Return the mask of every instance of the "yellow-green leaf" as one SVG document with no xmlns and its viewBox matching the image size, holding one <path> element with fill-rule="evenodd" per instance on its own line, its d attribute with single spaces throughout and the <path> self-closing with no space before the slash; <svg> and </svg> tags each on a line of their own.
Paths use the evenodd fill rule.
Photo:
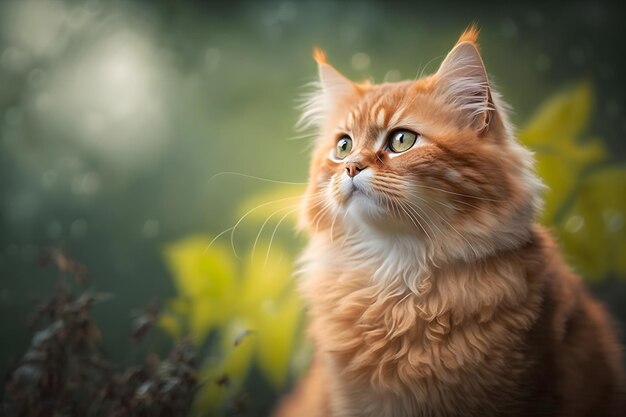
<svg viewBox="0 0 626 417">
<path fill-rule="evenodd" d="M 543 150 L 537 152 L 536 157 L 537 161 L 536 168 L 539 175 L 544 181 L 548 187 L 544 195 L 545 201 L 543 216 L 544 221 L 549 224 L 554 222 L 554 216 L 562 203 L 571 193 L 582 171 L 589 166 L 605 159 L 605 151 L 601 142 L 594 140 L 593 142 L 566 149 L 560 149 L 551 151 Z"/>
<path fill-rule="evenodd" d="M 565 252 L 571 263 L 578 267 L 585 276 L 594 279 L 599 279 L 608 272 L 617 272 L 622 275 L 626 274 L 626 229 L 623 224 L 626 217 L 626 167 L 607 167 L 599 170 L 590 175 L 582 181 L 576 200 L 562 221 L 558 226 L 560 238 Z"/>
<path fill-rule="evenodd" d="M 247 258 L 243 279 L 240 285 L 240 295 L 239 302 L 242 307 L 239 311 L 244 314 L 248 315 L 253 312 L 249 309 L 260 309 L 266 301 L 274 301 L 281 296 L 286 286 L 291 283 L 293 265 L 290 258 L 286 252 L 274 241 L 270 247 L 268 242 L 262 241 L 253 249 Z"/>
<path fill-rule="evenodd" d="M 535 115 L 519 135 L 522 142 L 531 147 L 542 147 L 547 145 L 558 148 L 577 139 L 588 122 L 593 101 L 592 90 L 589 83 L 582 83 L 552 97 L 541 105 Z"/>
<path fill-rule="evenodd" d="M 257 351 L 258 355 L 259 367 L 276 388 L 282 388 L 287 378 L 291 356 L 294 348 L 296 335 L 298 334 L 297 327 L 300 317 L 301 303 L 294 290 L 291 290 L 285 297 L 277 302 L 263 304 L 258 321 L 258 347 Z"/>
<path fill-rule="evenodd" d="M 519 135 L 522 142 L 533 149 L 536 154 L 538 174 L 543 178 L 548 187 L 545 196 L 545 203 L 543 217 L 545 223 L 551 224 L 556 220 L 554 216 L 560 212 L 562 203 L 568 199 L 581 173 L 588 167 L 607 158 L 603 143 L 598 139 L 581 142 L 580 137 L 589 121 L 593 99 L 590 84 L 582 83 L 547 100 Z"/>
<path fill-rule="evenodd" d="M 165 247 L 165 259 L 173 274 L 178 293 L 186 297 L 197 297 L 204 296 L 220 298 L 232 293 L 236 268 L 229 250 L 216 243 L 211 244 L 209 237 L 199 236 L 192 236 Z"/>
<path fill-rule="evenodd" d="M 234 319 L 224 328 L 220 344 L 221 356 L 218 360 L 208 360 L 201 372 L 201 380 L 205 382 L 199 390 L 194 399 L 193 415 L 214 415 L 224 404 L 230 398 L 239 391 L 248 373 L 256 344 L 255 336 L 252 332 L 248 337 L 240 338 L 241 333 L 249 328 L 250 324 L 237 318 Z M 221 384 L 217 383 L 220 379 L 228 381 Z"/>
<path fill-rule="evenodd" d="M 180 316 L 174 314 L 170 312 L 163 312 L 159 317 L 157 324 L 167 333 L 175 340 L 179 340 L 183 335 L 183 327 Z"/>
</svg>

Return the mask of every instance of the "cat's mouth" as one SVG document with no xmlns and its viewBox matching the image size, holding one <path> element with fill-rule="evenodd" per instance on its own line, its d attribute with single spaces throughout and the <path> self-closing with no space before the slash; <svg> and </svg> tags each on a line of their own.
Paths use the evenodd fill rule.
<svg viewBox="0 0 626 417">
<path fill-rule="evenodd" d="M 346 200 L 348 200 L 356 195 L 365 196 L 368 194 L 367 191 L 363 185 L 358 183 L 351 179 L 344 185 L 343 189 L 343 193 Z"/>
<path fill-rule="evenodd" d="M 344 195 L 345 201 L 348 203 L 357 203 L 359 201 L 367 200 L 370 203 L 375 203 L 378 199 L 374 194 L 370 186 L 361 182 L 351 180 L 349 184 L 346 188 L 347 189 Z"/>
<path fill-rule="evenodd" d="M 342 185 L 341 189 L 342 187 L 343 194 L 346 199 L 349 199 L 353 194 L 358 193 L 363 194 L 364 192 L 363 188 L 355 183 L 354 180 L 350 179 L 351 180 L 345 181 Z"/>
<path fill-rule="evenodd" d="M 363 173 L 351 178 L 346 175 L 341 178 L 340 185 L 341 192 L 346 201 L 355 196 L 368 197 L 372 197 L 372 192 L 370 183 L 370 179 L 371 173 L 367 172 L 363 172 Z"/>
</svg>

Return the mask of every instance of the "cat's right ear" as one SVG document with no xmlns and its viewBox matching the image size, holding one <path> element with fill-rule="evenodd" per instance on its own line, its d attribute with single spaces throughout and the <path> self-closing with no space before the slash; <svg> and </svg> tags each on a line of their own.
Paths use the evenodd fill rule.
<svg viewBox="0 0 626 417">
<path fill-rule="evenodd" d="M 312 84 L 313 90 L 304 96 L 304 101 L 300 107 L 302 113 L 296 125 L 297 130 L 306 130 L 309 128 L 321 129 L 328 119 L 328 116 L 337 110 L 340 106 L 356 96 L 358 92 L 357 86 L 328 63 L 325 53 L 320 48 L 315 48 L 313 52 L 313 57 L 318 65 L 319 77 L 319 81 Z"/>
<path fill-rule="evenodd" d="M 352 82 L 328 63 L 326 55 L 320 48 L 314 48 L 313 57 L 318 65 L 320 83 L 323 90 L 328 99 L 332 102 L 337 102 L 344 99 L 349 96 L 353 95 L 357 92 L 356 87 Z"/>
</svg>

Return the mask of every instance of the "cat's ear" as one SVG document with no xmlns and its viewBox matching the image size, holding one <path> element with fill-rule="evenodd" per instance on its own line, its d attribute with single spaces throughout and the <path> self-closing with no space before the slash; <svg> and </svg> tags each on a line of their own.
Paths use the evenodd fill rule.
<svg viewBox="0 0 626 417">
<path fill-rule="evenodd" d="M 471 27 L 463 33 L 455 46 L 448 54 L 441 65 L 436 75 L 438 92 L 443 95 L 444 100 L 456 106 L 464 122 L 481 132 L 487 130 L 490 119 L 490 113 L 494 108 L 491 96 L 490 86 L 484 65 L 476 43 L 478 32 L 475 27 Z"/>
<path fill-rule="evenodd" d="M 300 106 L 302 113 L 295 127 L 300 130 L 305 130 L 312 127 L 318 129 L 322 127 L 330 115 L 343 103 L 355 97 L 358 93 L 358 88 L 354 83 L 344 76 L 328 63 L 325 53 L 320 48 L 315 48 L 313 52 L 313 57 L 318 64 L 319 78 L 319 82 L 313 83 L 314 90 L 305 95 L 302 105 Z"/>
<path fill-rule="evenodd" d="M 320 83 L 324 93 L 331 102 L 337 102 L 355 94 L 357 92 L 355 84 L 343 75 L 328 63 L 325 53 L 320 48 L 314 48 L 313 57 L 318 65 Z"/>
</svg>

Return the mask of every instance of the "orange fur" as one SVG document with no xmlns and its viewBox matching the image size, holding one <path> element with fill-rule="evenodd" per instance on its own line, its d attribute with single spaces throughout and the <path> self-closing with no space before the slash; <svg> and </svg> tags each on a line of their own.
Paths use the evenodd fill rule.
<svg viewBox="0 0 626 417">
<path fill-rule="evenodd" d="M 326 64 L 328 63 L 326 54 L 323 50 L 317 47 L 315 47 L 313 51 L 313 57 L 317 64 Z"/>
<path fill-rule="evenodd" d="M 457 44 L 461 43 L 462 42 L 466 42 L 477 43 L 479 32 L 477 25 L 473 24 L 472 24 L 464 31 L 457 42 Z"/>
<path fill-rule="evenodd" d="M 320 134 L 312 158 L 309 187 L 303 206 L 301 224 L 312 236 L 302 259 L 300 290 L 309 303 L 310 333 L 316 345 L 316 358 L 310 373 L 277 412 L 277 416 L 622 416 L 624 381 L 621 353 L 607 314 L 563 262 L 549 233 L 532 222 L 541 205 L 542 184 L 534 173 L 531 154 L 515 141 L 504 104 L 489 84 L 476 45 L 478 30 L 472 26 L 464 33 L 437 73 L 422 80 L 378 85 L 353 85 L 326 62 L 325 55 L 316 52 L 316 60 L 323 66 L 321 90 L 310 101 L 303 117 L 314 118 Z M 419 133 L 418 143 L 404 153 L 393 153 L 387 143 L 398 128 Z M 339 140 L 347 135 L 353 142 L 351 152 L 341 161 L 334 150 Z M 359 169 L 350 176 L 345 172 L 348 165 Z"/>
</svg>

